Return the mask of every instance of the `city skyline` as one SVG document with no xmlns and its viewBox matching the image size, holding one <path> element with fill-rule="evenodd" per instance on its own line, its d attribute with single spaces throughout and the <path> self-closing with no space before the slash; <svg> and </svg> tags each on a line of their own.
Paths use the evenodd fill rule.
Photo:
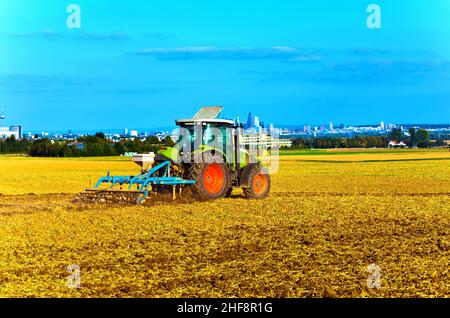
<svg viewBox="0 0 450 318">
<path fill-rule="evenodd" d="M 381 9 L 382 29 L 368 29 L 367 24 L 367 3 L 321 0 L 312 2 L 272 1 L 248 1 L 241 3 L 218 0 L 189 3 L 182 1 L 154 2 L 128 1 L 126 7 L 119 3 L 103 0 L 93 2 L 84 0 L 76 1 L 81 9 L 81 29 L 69 29 L 65 22 L 69 16 L 66 3 L 43 0 L 29 1 L 19 0 L 0 2 L 0 66 L 0 104 L 8 110 L 9 117 L 20 119 L 22 125 L 31 130 L 47 129 L 52 130 L 76 129 L 93 130 L 111 127 L 170 127 L 177 118 L 190 117 L 201 107 L 207 105 L 224 105 L 224 117 L 245 116 L 247 111 L 263 114 L 276 124 L 282 126 L 329 123 L 360 125 L 380 122 L 445 124 L 450 121 L 450 41 L 450 3 L 444 0 L 428 1 L 377 1 Z"/>
<path fill-rule="evenodd" d="M 394 122 L 388 122 L 380 121 L 377 123 L 352 123 L 328 121 L 319 121 L 311 123 L 306 123 L 290 124 L 285 125 L 272 122 L 270 120 L 266 121 L 264 116 L 261 117 L 249 111 L 244 122 L 240 120 L 240 116 L 230 117 L 226 119 L 236 120 L 247 126 L 252 115 L 253 127 L 256 120 L 257 126 L 262 125 L 261 127 L 268 129 L 272 126 L 278 129 L 282 129 L 301 130 L 308 126 L 308 130 L 326 130 L 328 131 L 351 127 L 380 127 L 384 130 L 384 126 L 388 127 L 399 126 L 409 126 L 426 127 L 441 126 L 446 128 L 450 127 L 450 122 L 434 123 L 418 122 L 414 123 Z M 173 125 L 161 126 L 156 126 L 138 127 L 134 126 L 124 127 L 107 127 L 87 129 L 82 129 L 74 127 L 68 127 L 60 129 L 48 129 L 47 127 L 43 127 L 35 129 L 26 129 L 21 123 L 20 119 L 14 119 L 8 123 L 7 120 L 9 118 L 3 108 L 1 110 L 1 123 L 0 128 L 13 128 L 20 127 L 27 133 L 36 133 L 38 134 L 42 132 L 51 133 L 64 133 L 71 132 L 82 133 L 109 132 L 118 132 L 124 130 L 146 132 L 155 132 L 168 131 L 176 128 L 175 122 Z"/>
<path fill-rule="evenodd" d="M 440 131 L 450 131 L 450 124 L 440 124 L 440 125 L 421 123 L 410 124 L 400 123 L 390 123 L 381 121 L 377 124 L 358 124 L 360 125 L 340 123 L 336 125 L 330 120 L 327 127 L 325 124 L 308 124 L 286 125 L 278 125 L 259 117 L 258 114 L 253 114 L 249 112 L 246 119 L 243 123 L 238 115 L 234 119 L 235 122 L 242 125 L 249 133 L 259 133 L 264 132 L 273 133 L 279 135 L 312 135 L 323 134 L 328 135 L 351 134 L 355 133 L 360 134 L 373 134 L 386 133 L 396 128 L 409 127 L 422 128 Z M 20 140 L 23 134 L 29 138 L 36 135 L 42 137 L 50 136 L 55 137 L 73 138 L 70 136 L 88 135 L 92 135 L 98 132 L 102 132 L 110 135 L 136 137 L 145 137 L 158 134 L 170 134 L 176 129 L 176 125 L 163 127 L 156 127 L 104 128 L 100 128 L 83 130 L 70 128 L 59 130 L 38 129 L 36 130 L 24 130 L 22 126 L 16 122 L 14 125 L 4 125 L 3 122 L 7 117 L 2 109 L 0 116 L 2 123 L 0 126 L 0 139 L 13 135 Z"/>
</svg>

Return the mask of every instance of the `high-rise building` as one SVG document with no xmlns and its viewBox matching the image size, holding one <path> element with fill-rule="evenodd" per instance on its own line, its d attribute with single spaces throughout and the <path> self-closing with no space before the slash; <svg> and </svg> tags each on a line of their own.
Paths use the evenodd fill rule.
<svg viewBox="0 0 450 318">
<path fill-rule="evenodd" d="M 387 123 L 387 128 L 388 130 L 392 130 L 398 127 L 394 124 L 389 123 L 388 125 Z"/>
<path fill-rule="evenodd" d="M 383 132 L 385 129 L 385 125 L 383 121 L 380 122 L 380 127 Z"/>
<path fill-rule="evenodd" d="M 260 127 L 260 121 L 258 116 L 255 116 L 253 122 L 253 127 L 258 128 Z"/>
<path fill-rule="evenodd" d="M 249 112 L 248 117 L 247 124 L 246 128 L 249 129 L 254 128 L 254 119 L 251 112 Z"/>
<path fill-rule="evenodd" d="M 16 136 L 17 139 L 22 139 L 22 127 L 19 125 L 15 126 L 10 126 L 9 131 Z"/>
<path fill-rule="evenodd" d="M 334 129 L 333 123 L 334 122 L 330 121 L 329 128 L 330 131 L 333 131 Z"/>
</svg>

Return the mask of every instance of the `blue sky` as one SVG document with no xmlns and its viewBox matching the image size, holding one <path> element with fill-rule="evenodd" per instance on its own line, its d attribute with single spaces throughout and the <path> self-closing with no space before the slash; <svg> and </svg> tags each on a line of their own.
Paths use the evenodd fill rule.
<svg viewBox="0 0 450 318">
<path fill-rule="evenodd" d="M 0 0 L 0 106 L 4 107 L 10 124 L 20 123 L 28 130 L 44 130 L 134 128 L 169 126 L 178 118 L 191 116 L 202 105 L 224 105 L 227 117 L 244 116 L 251 110 L 264 120 L 284 125 L 333 123 L 359 124 L 384 122 L 407 123 L 450 123 L 450 4 L 449 0 L 381 1 L 344 0 L 286 1 L 259 0 L 235 1 L 215 0 L 115 1 L 95 0 Z M 381 6 L 382 29 L 368 30 L 366 8 L 371 2 Z M 68 29 L 66 8 L 71 2 L 81 6 L 81 29 Z"/>
</svg>

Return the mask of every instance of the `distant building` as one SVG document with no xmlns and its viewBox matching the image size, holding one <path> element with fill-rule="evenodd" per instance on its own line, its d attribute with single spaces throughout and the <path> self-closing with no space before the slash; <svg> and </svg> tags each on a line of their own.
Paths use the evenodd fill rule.
<svg viewBox="0 0 450 318">
<path fill-rule="evenodd" d="M 131 130 L 130 132 L 130 136 L 133 137 L 138 137 L 138 131 L 136 130 Z"/>
<path fill-rule="evenodd" d="M 2 108 L 0 115 L 0 124 L 1 122 L 0 131 L 0 139 L 5 139 L 9 138 L 13 136 L 17 139 L 22 139 L 22 127 L 19 125 L 12 126 L 8 127 L 5 126 L 4 122 L 6 118 L 6 117 Z"/>
<path fill-rule="evenodd" d="M 0 139 L 6 139 L 12 137 L 10 136 L 14 136 L 17 140 L 22 139 L 22 130 L 21 126 L 12 126 L 10 127 L 0 127 Z"/>
<path fill-rule="evenodd" d="M 256 128 L 260 127 L 260 121 L 258 116 L 255 116 L 253 122 L 253 127 Z"/>
<path fill-rule="evenodd" d="M 392 130 L 397 128 L 398 127 L 394 124 L 389 123 L 387 126 L 387 130 Z"/>
<path fill-rule="evenodd" d="M 251 112 L 248 115 L 247 123 L 246 128 L 249 129 L 254 128 L 254 119 Z"/>
<path fill-rule="evenodd" d="M 389 143 L 389 148 L 403 148 L 407 147 L 407 143 L 406 145 L 403 141 L 400 142 L 392 141 L 390 142 Z"/>
<path fill-rule="evenodd" d="M 10 128 L 9 128 L 11 132 L 16 134 L 16 138 L 18 139 L 22 139 L 23 138 L 22 133 L 22 127 L 19 125 L 15 125 L 17 126 L 10 126 Z"/>
</svg>

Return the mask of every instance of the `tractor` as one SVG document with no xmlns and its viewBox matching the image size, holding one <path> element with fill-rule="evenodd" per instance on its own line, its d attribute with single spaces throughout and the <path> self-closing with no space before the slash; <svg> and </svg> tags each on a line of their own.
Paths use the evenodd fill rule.
<svg viewBox="0 0 450 318">
<path fill-rule="evenodd" d="M 175 121 L 178 128 L 178 142 L 173 146 L 160 151 L 156 154 L 138 154 L 133 157 L 133 161 L 141 166 L 141 174 L 134 176 L 113 176 L 109 174 L 99 179 L 95 187 L 79 194 L 76 201 L 88 202 L 107 202 L 111 201 L 120 203 L 143 204 L 149 197 L 156 196 L 170 197 L 174 200 L 178 196 L 206 201 L 230 197 L 234 188 L 242 188 L 246 199 L 265 199 L 270 193 L 270 178 L 268 169 L 264 168 L 255 151 L 248 149 L 240 143 L 243 132 L 243 126 L 233 120 L 223 119 L 218 118 L 224 107 L 203 107 L 192 119 L 182 119 Z M 107 184 L 106 188 L 101 186 Z"/>
</svg>

